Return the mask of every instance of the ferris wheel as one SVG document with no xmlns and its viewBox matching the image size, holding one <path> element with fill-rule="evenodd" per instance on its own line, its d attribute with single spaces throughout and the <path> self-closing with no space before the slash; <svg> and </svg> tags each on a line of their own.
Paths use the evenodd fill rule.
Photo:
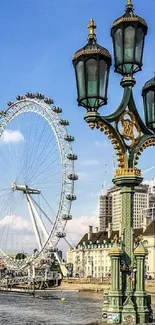
<svg viewBox="0 0 155 325">
<path fill-rule="evenodd" d="M 74 183 L 78 178 L 74 170 L 74 163 L 78 156 L 72 152 L 72 144 L 74 137 L 68 134 L 66 127 L 69 125 L 69 121 L 60 117 L 62 109 L 53 105 L 53 100 L 45 97 L 41 94 L 26 93 L 26 96 L 17 96 L 17 102 L 8 102 L 8 108 L 0 113 L 0 203 L 0 258 L 8 265 L 16 265 L 15 254 L 21 252 L 25 254 L 25 259 L 19 262 L 22 267 L 31 260 L 38 258 L 45 251 L 56 248 L 60 239 L 66 236 L 65 231 L 66 223 L 73 218 L 70 213 L 72 202 L 77 199 L 74 193 Z"/>
</svg>

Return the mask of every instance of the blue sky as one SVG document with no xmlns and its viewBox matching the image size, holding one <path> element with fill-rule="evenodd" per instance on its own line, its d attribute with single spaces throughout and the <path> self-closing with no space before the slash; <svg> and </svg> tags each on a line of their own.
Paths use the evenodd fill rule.
<svg viewBox="0 0 155 325">
<path fill-rule="evenodd" d="M 92 219 L 96 214 L 98 198 L 104 178 L 105 163 L 108 167 L 106 185 L 110 186 L 113 173 L 113 155 L 112 148 L 105 136 L 98 131 L 91 131 L 83 120 L 84 113 L 84 109 L 77 106 L 76 99 L 76 91 L 74 73 L 72 65 L 72 57 L 75 51 L 86 44 L 88 34 L 87 25 L 90 18 L 94 18 L 97 25 L 96 32 L 99 44 L 105 46 L 113 56 L 112 42 L 110 35 L 110 28 L 113 21 L 124 13 L 124 9 L 126 4 L 126 0 L 111 0 L 107 1 L 99 0 L 17 0 L 13 1 L 9 0 L 1 1 L 0 8 L 0 99 L 1 110 L 6 107 L 6 103 L 10 100 L 14 100 L 17 94 L 24 94 L 28 91 L 37 92 L 41 92 L 48 96 L 52 97 L 57 105 L 61 106 L 63 110 L 63 116 L 70 121 L 70 133 L 75 136 L 74 150 L 78 155 L 79 159 L 76 168 L 79 173 L 79 180 L 76 187 L 77 199 L 76 203 L 74 203 L 72 211 L 75 218 L 79 218 L 84 217 Z M 155 49 L 155 0 L 144 1 L 137 0 L 133 1 L 136 13 L 147 20 L 149 29 L 145 44 L 144 59 L 144 66 L 142 72 L 137 74 L 136 78 L 137 82 L 134 92 L 140 114 L 143 116 L 143 110 L 141 94 L 141 90 L 145 82 L 154 75 L 155 67 L 155 61 L 154 57 Z M 108 96 L 109 98 L 107 107 L 101 108 L 102 114 L 108 114 L 114 110 L 118 105 L 121 99 L 122 90 L 119 85 L 120 79 L 120 75 L 114 74 L 113 65 L 110 74 L 110 78 Z M 141 158 L 140 165 L 144 170 L 155 165 L 154 152 L 151 147 Z M 151 179 L 155 173 L 155 169 L 144 175 L 147 179 Z"/>
</svg>

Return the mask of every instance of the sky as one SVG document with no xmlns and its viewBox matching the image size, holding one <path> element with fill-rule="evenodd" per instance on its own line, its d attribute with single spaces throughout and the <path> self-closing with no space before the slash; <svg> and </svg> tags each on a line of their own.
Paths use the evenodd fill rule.
<svg viewBox="0 0 155 325">
<path fill-rule="evenodd" d="M 111 0 L 107 1 L 101 0 L 18 0 L 1 0 L 0 6 L 0 106 L 3 111 L 7 106 L 7 102 L 15 99 L 16 95 L 22 95 L 28 91 L 35 92 L 40 92 L 54 99 L 55 104 L 63 108 L 63 117 L 70 121 L 69 133 L 75 137 L 75 142 L 73 148 L 78 157 L 76 165 L 76 170 L 79 176 L 75 192 L 77 196 L 77 201 L 73 203 L 72 211 L 73 219 L 68 227 L 68 232 L 74 244 L 87 229 L 88 225 L 97 223 L 98 207 L 98 200 L 103 183 L 107 187 L 111 186 L 114 168 L 116 161 L 111 145 L 105 136 L 97 130 L 92 131 L 84 121 L 85 108 L 77 107 L 75 78 L 72 63 L 73 54 L 80 48 L 86 44 L 88 32 L 87 27 L 90 18 L 94 18 L 97 25 L 96 31 L 98 43 L 107 48 L 113 57 L 112 41 L 110 35 L 110 29 L 114 20 L 123 14 L 126 3 L 126 0 Z M 135 12 L 146 20 L 148 24 L 148 34 L 146 38 L 143 62 L 143 70 L 135 76 L 137 82 L 134 93 L 139 113 L 143 118 L 143 106 L 141 92 L 144 83 L 154 75 L 155 69 L 155 61 L 154 57 L 155 49 L 155 1 L 133 0 L 135 7 Z M 102 115 L 107 115 L 116 109 L 120 102 L 122 94 L 122 90 L 119 84 L 121 77 L 115 73 L 112 65 L 110 75 L 108 94 L 108 105 L 99 109 Z M 155 165 L 154 152 L 152 147 L 141 156 L 139 166 L 145 170 Z M 151 180 L 155 174 L 155 168 L 144 175 L 147 180 Z M 106 180 L 105 176 L 105 165 L 107 165 Z"/>
</svg>

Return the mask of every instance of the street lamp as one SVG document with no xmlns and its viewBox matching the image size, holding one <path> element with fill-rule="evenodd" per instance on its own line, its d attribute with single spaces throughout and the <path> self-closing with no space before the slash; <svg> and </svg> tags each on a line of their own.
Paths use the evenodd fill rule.
<svg viewBox="0 0 155 325">
<path fill-rule="evenodd" d="M 75 68 L 77 85 L 78 93 L 78 102 L 79 106 L 82 106 L 88 109 L 88 111 L 97 111 L 99 107 L 107 103 L 107 89 L 108 83 L 109 71 L 111 64 L 111 57 L 108 51 L 97 43 L 96 36 L 94 32 L 96 26 L 93 19 L 91 19 L 88 28 L 89 28 L 88 43 L 81 49 L 76 52 L 73 59 L 73 63 Z"/>
<path fill-rule="evenodd" d="M 144 284 L 145 276 L 143 270 L 145 257 L 147 253 L 142 243 L 142 237 L 135 250 L 133 237 L 134 233 L 132 216 L 135 187 L 142 182 L 141 170 L 137 168 L 139 158 L 144 149 L 150 146 L 155 146 L 155 77 L 145 83 L 142 92 L 146 125 L 139 115 L 134 99 L 132 89 L 136 82 L 133 75 L 142 69 L 143 54 L 145 37 L 147 33 L 147 24 L 144 19 L 136 15 L 131 0 L 127 0 L 125 14 L 121 17 L 114 21 L 111 30 L 111 35 L 113 40 L 114 52 L 114 60 L 115 72 L 122 75 L 121 85 L 123 88 L 123 97 L 119 106 L 115 112 L 107 116 L 101 116 L 99 113 L 99 108 L 107 103 L 107 94 L 109 74 L 111 63 L 111 57 L 108 50 L 98 44 L 95 33 L 96 26 L 92 18 L 88 26 L 89 30 L 88 41 L 84 47 L 75 53 L 73 57 L 73 64 L 75 69 L 77 89 L 77 101 L 79 106 L 85 107 L 87 111 L 84 118 L 92 130 L 95 127 L 107 135 L 113 145 L 118 161 L 118 168 L 115 172 L 113 183 L 121 188 L 122 202 L 122 249 L 119 245 L 116 237 L 114 241 L 114 246 L 108 251 L 112 261 L 111 278 L 111 289 L 109 293 L 109 305 L 104 313 L 104 318 L 103 322 L 118 323 L 146 323 L 151 321 L 151 316 L 150 297 L 146 296 Z M 136 260 L 136 282 L 134 291 L 131 281 L 131 274 Z M 124 265 L 128 266 L 127 272 L 121 271 L 121 262 L 123 257 Z M 121 282 L 120 279 L 120 271 L 121 273 Z"/>
<path fill-rule="evenodd" d="M 125 13 L 123 16 L 114 21 L 111 31 L 111 35 L 113 40 L 114 51 L 115 67 L 115 71 L 123 75 L 131 76 L 135 73 L 141 70 L 144 44 L 145 35 L 147 34 L 147 25 L 144 19 L 134 14 L 133 7 L 132 3 L 128 3 Z"/>
<path fill-rule="evenodd" d="M 144 105 L 145 119 L 147 127 L 155 131 L 155 77 L 153 77 L 147 82 L 145 84 L 143 88 L 142 93 Z"/>
</svg>

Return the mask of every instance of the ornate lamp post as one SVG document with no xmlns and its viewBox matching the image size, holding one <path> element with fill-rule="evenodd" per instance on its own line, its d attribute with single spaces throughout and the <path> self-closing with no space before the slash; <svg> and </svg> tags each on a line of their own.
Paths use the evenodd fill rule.
<svg viewBox="0 0 155 325">
<path fill-rule="evenodd" d="M 113 145 L 118 161 L 118 168 L 115 172 L 113 183 L 121 188 L 122 200 L 122 228 L 123 256 L 118 250 L 117 254 L 110 253 L 114 261 L 119 259 L 123 259 L 123 264 L 120 268 L 116 267 L 111 269 L 113 282 L 111 290 L 109 294 L 109 306 L 106 314 L 104 308 L 104 322 L 140 323 L 144 323 L 150 321 L 150 313 L 149 298 L 146 294 L 144 285 L 140 287 L 140 283 L 144 283 L 144 272 L 140 272 L 139 265 L 143 267 L 144 263 L 145 255 L 141 248 L 134 253 L 133 226 L 132 214 L 133 206 L 133 199 L 135 187 L 142 182 L 141 170 L 137 168 L 138 161 L 139 157 L 145 148 L 150 146 L 155 145 L 155 78 L 153 78 L 146 83 L 143 88 L 142 93 L 143 97 L 146 125 L 142 120 L 137 110 L 133 96 L 132 89 L 136 82 L 134 78 L 134 74 L 142 69 L 142 64 L 144 44 L 145 37 L 147 33 L 147 25 L 144 19 L 135 14 L 131 0 L 127 0 L 127 3 L 124 15 L 114 21 L 111 31 L 114 48 L 114 60 L 115 72 L 122 75 L 121 85 L 123 89 L 123 97 L 119 106 L 115 112 L 108 116 L 101 116 L 99 113 L 99 108 L 107 103 L 107 93 L 109 73 L 111 62 L 111 57 L 108 51 L 97 43 L 95 32 L 96 26 L 92 18 L 88 26 L 89 29 L 88 42 L 83 48 L 76 52 L 73 58 L 73 64 L 75 69 L 78 98 L 77 96 L 78 105 L 86 108 L 87 112 L 84 118 L 92 130 L 95 127 L 107 135 Z M 136 289 L 134 288 L 132 278 L 133 273 L 135 278 L 141 274 L 142 280 L 135 279 L 136 283 Z M 119 281 L 119 276 L 118 272 L 121 272 L 121 282 L 115 285 L 114 281 Z M 138 261 L 138 267 L 134 265 Z M 139 260 L 144 260 L 140 264 Z"/>
</svg>

